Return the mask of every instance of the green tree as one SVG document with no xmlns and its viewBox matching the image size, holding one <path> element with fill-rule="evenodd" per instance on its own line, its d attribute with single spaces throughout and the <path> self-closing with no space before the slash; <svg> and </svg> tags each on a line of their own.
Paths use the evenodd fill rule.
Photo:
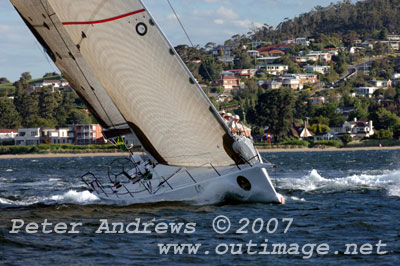
<svg viewBox="0 0 400 266">
<path fill-rule="evenodd" d="M 38 95 L 37 93 L 33 93 L 29 95 L 25 94 L 22 99 L 21 108 L 20 114 L 23 120 L 22 121 L 22 126 L 25 127 L 35 127 L 36 125 L 35 120 L 39 117 L 38 112 L 39 112 L 38 99 Z"/>
<path fill-rule="evenodd" d="M 40 117 L 45 119 L 52 120 L 55 118 L 55 113 L 57 106 L 56 93 L 52 92 L 51 88 L 47 87 L 48 88 L 42 88 L 39 93 L 39 115 Z"/>
<path fill-rule="evenodd" d="M 0 80 L 0 84 L 4 84 L 9 83 L 11 82 L 5 77 L 1 77 Z"/>
<path fill-rule="evenodd" d="M 13 101 L 5 97 L 1 97 L 0 100 L 0 128 L 13 129 L 18 128 L 20 125 L 21 119 L 13 103 Z"/>
<path fill-rule="evenodd" d="M 257 122 L 262 126 L 269 126 L 272 134 L 274 134 L 275 139 L 278 140 L 286 136 L 293 121 L 293 115 L 295 100 L 295 98 L 293 90 L 289 88 L 284 88 L 277 90 L 271 90 L 259 96 L 258 102 L 255 108 L 257 115 Z"/>
<path fill-rule="evenodd" d="M 341 138 L 342 142 L 343 140 L 344 145 L 346 145 L 352 141 L 353 139 L 351 135 L 349 134 L 344 134 Z"/>
<path fill-rule="evenodd" d="M 250 56 L 245 52 L 242 52 L 235 60 L 234 68 L 239 69 L 245 69 L 252 68 L 253 66 L 252 60 Z"/>
<path fill-rule="evenodd" d="M 376 128 L 379 129 L 386 129 L 392 131 L 393 131 L 397 130 L 400 126 L 400 117 L 384 108 L 380 108 L 376 111 L 375 115 L 375 119 L 374 123 Z"/>
<path fill-rule="evenodd" d="M 89 116 L 87 116 L 85 111 L 80 109 L 73 109 L 68 116 L 66 120 L 67 124 L 90 124 L 92 121 Z"/>
</svg>

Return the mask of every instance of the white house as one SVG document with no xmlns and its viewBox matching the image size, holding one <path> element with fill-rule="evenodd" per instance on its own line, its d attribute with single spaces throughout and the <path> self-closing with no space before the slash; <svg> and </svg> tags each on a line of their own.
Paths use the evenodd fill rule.
<svg viewBox="0 0 400 266">
<path fill-rule="evenodd" d="M 331 131 L 329 131 L 333 134 L 349 134 L 353 137 L 369 137 L 373 135 L 374 133 L 373 125 L 371 120 L 369 121 L 365 119 L 363 120 L 358 120 L 358 122 L 356 117 L 353 121 L 348 121 L 344 122 L 342 126 L 335 127 L 331 127 Z"/>
<path fill-rule="evenodd" d="M 372 83 L 374 87 L 379 88 L 387 88 L 392 86 L 392 81 L 390 80 L 372 80 L 371 83 Z"/>
<path fill-rule="evenodd" d="M 17 145 L 39 145 L 40 143 L 40 128 L 19 128 L 18 131 L 18 135 L 15 139 L 16 146 Z"/>
<path fill-rule="evenodd" d="M 307 65 L 305 69 L 307 71 L 305 72 L 311 73 L 315 72 L 323 74 L 325 74 L 329 71 L 330 67 L 331 66 L 324 66 L 316 65 L 318 66 L 311 65 Z"/>
<path fill-rule="evenodd" d="M 249 56 L 254 58 L 255 57 L 261 56 L 260 55 L 259 51 L 255 50 L 250 50 L 248 51 L 247 52 Z"/>
<path fill-rule="evenodd" d="M 274 75 L 280 75 L 287 71 L 288 71 L 288 65 L 276 64 L 267 64 L 263 65 L 259 65 L 257 66 L 259 70 L 263 70 L 267 73 Z"/>
<path fill-rule="evenodd" d="M 356 95 L 371 98 L 373 94 L 377 89 L 376 87 L 359 87 L 355 88 L 355 91 Z"/>
<path fill-rule="evenodd" d="M 72 133 L 73 129 L 71 128 L 60 128 L 56 129 L 52 128 L 45 128 L 41 130 L 41 142 L 52 144 L 68 144 L 66 143 L 72 144 L 73 142 L 74 134 Z"/>
</svg>

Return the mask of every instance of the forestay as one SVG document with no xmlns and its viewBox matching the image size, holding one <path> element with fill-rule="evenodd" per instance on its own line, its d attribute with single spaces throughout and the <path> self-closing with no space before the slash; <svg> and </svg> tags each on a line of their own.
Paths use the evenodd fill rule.
<svg viewBox="0 0 400 266">
<path fill-rule="evenodd" d="M 110 128 L 127 123 L 136 134 L 146 150 L 160 163 L 185 166 L 199 166 L 210 163 L 217 165 L 229 165 L 239 161 L 232 150 L 233 139 L 209 101 L 155 23 L 141 2 L 137 0 L 109 0 L 105 1 L 93 0 L 11 0 L 17 9 L 70 83 L 86 101 L 103 125 Z"/>
</svg>

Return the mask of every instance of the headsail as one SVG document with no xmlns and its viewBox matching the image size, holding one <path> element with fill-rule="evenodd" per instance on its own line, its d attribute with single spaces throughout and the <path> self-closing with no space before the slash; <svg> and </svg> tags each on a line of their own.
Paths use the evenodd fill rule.
<svg viewBox="0 0 400 266">
<path fill-rule="evenodd" d="M 115 128 L 126 123 L 135 133 L 145 148 L 157 161 L 171 165 L 198 166 L 210 163 L 217 165 L 231 165 L 237 160 L 232 149 L 233 139 L 200 88 L 155 23 L 148 12 L 139 0 L 109 0 L 105 1 L 93 0 L 10 0 L 38 38 L 48 50 L 56 64 L 75 89 L 88 103 L 101 121 L 109 128 Z"/>
</svg>

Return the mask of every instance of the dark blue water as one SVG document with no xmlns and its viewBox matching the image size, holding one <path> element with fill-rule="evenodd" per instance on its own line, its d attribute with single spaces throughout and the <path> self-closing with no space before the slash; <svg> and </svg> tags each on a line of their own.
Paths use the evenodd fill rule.
<svg viewBox="0 0 400 266">
<path fill-rule="evenodd" d="M 105 174 L 107 164 L 114 158 L 106 157 L 80 158 L 14 159 L 0 159 L 0 264 L 21 265 L 71 265 L 124 264 L 147 265 L 154 263 L 170 265 L 204 264 L 221 265 L 265 264 L 302 265 L 324 264 L 331 265 L 364 265 L 368 264 L 389 265 L 398 265 L 400 260 L 400 151 L 358 151 L 279 153 L 262 154 L 280 167 L 270 174 L 279 192 L 286 197 L 286 205 L 224 202 L 213 205 L 199 205 L 193 206 L 177 203 L 146 204 L 126 206 L 116 206 L 100 200 L 89 193 L 78 177 L 88 169 Z M 188 254 L 187 249 L 179 255 L 173 255 L 173 246 L 168 255 L 160 254 L 159 244 L 201 244 L 197 254 Z M 69 231 L 71 223 L 82 223 L 77 234 L 43 233 L 41 224 L 45 219 L 53 225 L 45 228 L 54 231 L 54 224 L 67 223 Z M 213 228 L 213 220 L 222 214 L 231 220 L 231 228 L 226 234 L 217 234 Z M 95 233 L 102 224 L 101 219 L 108 219 L 109 223 L 122 223 L 124 227 L 120 234 Z M 27 233 L 22 226 L 19 233 L 10 233 L 13 224 L 12 219 L 22 219 L 25 224 L 32 223 L 39 224 L 37 233 Z M 140 219 L 139 223 L 154 223 L 148 227 L 150 233 L 128 233 L 125 226 Z M 286 254 L 273 253 L 273 244 L 286 244 Z M 189 232 L 171 232 L 170 224 L 182 224 Z M 292 218 L 292 225 L 283 233 Z M 347 250 L 346 244 L 355 244 Z M 317 244 L 322 252 L 317 254 Z M 156 232 L 155 225 L 162 229 Z M 244 254 L 232 255 L 240 251 Z"/>
</svg>

